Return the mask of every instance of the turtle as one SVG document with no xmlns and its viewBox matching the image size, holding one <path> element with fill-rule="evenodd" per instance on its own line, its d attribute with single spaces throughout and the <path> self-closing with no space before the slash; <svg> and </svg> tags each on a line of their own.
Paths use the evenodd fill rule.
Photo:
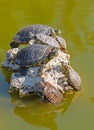
<svg viewBox="0 0 94 130">
<path fill-rule="evenodd" d="M 63 94 L 60 90 L 50 83 L 48 82 L 43 83 L 45 82 L 41 82 L 42 87 L 44 88 L 43 91 L 44 95 L 49 102 L 53 104 L 58 104 L 62 102 L 63 100 Z"/>
<path fill-rule="evenodd" d="M 55 56 L 57 55 L 58 48 L 57 50 L 57 48 L 46 45 L 36 44 L 32 44 L 34 45 L 30 45 L 18 51 L 17 55 L 14 57 L 14 63 L 18 64 L 20 67 L 20 68 L 19 72 L 24 75 L 26 74 L 28 68 L 31 67 L 38 66 L 42 66 Z"/>
<path fill-rule="evenodd" d="M 64 51 L 65 52 L 67 52 L 66 44 L 65 40 L 61 37 L 60 36 L 56 36 L 56 38 L 54 38 L 48 35 L 42 34 L 36 34 L 35 37 L 35 42 L 34 39 L 29 41 L 29 44 L 37 43 L 42 44 L 44 44 L 58 48 Z M 32 35 L 32 34 L 31 33 L 31 35 Z M 33 41 L 33 42 L 32 43 L 32 41 Z"/>
<path fill-rule="evenodd" d="M 81 86 L 81 79 L 79 75 L 70 65 L 71 64 L 66 64 L 62 63 L 62 71 L 67 79 L 68 84 L 72 86 L 74 88 L 72 89 L 79 90 L 80 90 Z"/>
<path fill-rule="evenodd" d="M 74 69 L 70 68 L 68 70 L 68 81 L 71 86 L 76 90 L 80 90 L 81 88 L 81 79 L 79 75 Z"/>
<path fill-rule="evenodd" d="M 10 42 L 10 46 L 11 48 L 15 48 L 19 47 L 20 44 L 26 44 L 32 39 L 34 39 L 34 35 L 36 34 L 40 34 L 41 33 L 42 34 L 49 35 L 53 36 L 60 32 L 58 28 L 57 30 L 50 27 L 50 26 L 39 24 L 33 24 L 35 25 L 30 25 L 25 27 L 25 28 L 22 29 L 18 32 L 16 34 L 13 38 L 13 40 L 14 41 Z M 30 33 L 30 32 L 33 34 L 31 38 Z"/>
<path fill-rule="evenodd" d="M 48 45 L 59 49 L 60 47 L 59 43 L 52 37 L 48 35 L 42 34 L 36 34 L 35 37 L 35 39 L 29 41 L 30 46 L 31 45 L 35 43 L 36 45 L 36 43 L 41 44 Z M 32 34 L 31 33 L 31 35 L 32 35 Z"/>
<path fill-rule="evenodd" d="M 55 36 L 56 41 L 58 42 L 62 50 L 66 53 L 68 53 L 66 43 L 66 41 L 64 40 L 65 39 L 60 36 Z"/>
</svg>

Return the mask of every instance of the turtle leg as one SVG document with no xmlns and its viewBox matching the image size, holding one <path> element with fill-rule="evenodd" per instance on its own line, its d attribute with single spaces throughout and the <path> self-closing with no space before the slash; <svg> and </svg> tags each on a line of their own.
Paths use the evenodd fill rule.
<svg viewBox="0 0 94 130">
<path fill-rule="evenodd" d="M 46 98 L 43 92 L 39 92 L 38 94 L 41 98 L 41 102 L 42 100 L 43 102 L 47 99 Z"/>
<path fill-rule="evenodd" d="M 55 57 L 55 55 L 56 57 L 58 53 L 56 52 L 59 51 L 55 48 L 50 52 L 49 56 L 49 60 Z"/>
<path fill-rule="evenodd" d="M 19 44 L 14 41 L 11 41 L 10 44 L 11 49 L 14 48 L 18 48 L 19 46 Z"/>
</svg>

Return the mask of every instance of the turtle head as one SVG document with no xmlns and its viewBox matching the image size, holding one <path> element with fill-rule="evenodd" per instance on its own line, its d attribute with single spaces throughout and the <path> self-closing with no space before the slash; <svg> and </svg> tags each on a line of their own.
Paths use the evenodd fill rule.
<svg viewBox="0 0 94 130">
<path fill-rule="evenodd" d="M 61 34 L 61 30 L 60 29 L 56 29 L 54 30 L 56 34 L 56 35 Z"/>
<path fill-rule="evenodd" d="M 18 48 L 19 44 L 14 41 L 11 41 L 10 44 L 11 49 L 16 48 Z"/>
<path fill-rule="evenodd" d="M 56 37 L 56 35 L 61 34 L 61 33 L 60 29 L 51 29 L 51 35 L 52 37 Z"/>
</svg>

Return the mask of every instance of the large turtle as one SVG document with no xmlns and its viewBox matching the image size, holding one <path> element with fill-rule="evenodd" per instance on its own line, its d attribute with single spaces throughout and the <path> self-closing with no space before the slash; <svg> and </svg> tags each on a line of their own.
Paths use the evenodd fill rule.
<svg viewBox="0 0 94 130">
<path fill-rule="evenodd" d="M 25 44 L 29 42 L 33 37 L 34 39 L 34 35 L 37 34 L 41 34 L 39 33 L 43 34 L 51 36 L 49 35 L 55 35 L 59 32 L 58 29 L 56 30 L 50 27 L 50 26 L 39 24 L 34 24 L 36 25 L 31 25 L 24 28 L 17 33 L 13 38 L 13 40 L 10 44 L 11 48 L 16 48 L 21 44 Z M 30 33 L 30 32 L 33 34 L 31 38 Z"/>
<path fill-rule="evenodd" d="M 58 104 L 62 102 L 63 100 L 63 93 L 57 88 L 50 83 L 48 82 L 43 83 L 45 82 L 41 82 L 41 84 L 43 88 L 44 95 L 48 100 L 50 103 L 54 104 Z"/>
<path fill-rule="evenodd" d="M 17 54 L 14 59 L 14 62 L 19 65 L 20 65 L 20 70 L 22 71 L 20 71 L 23 75 L 27 73 L 26 72 L 27 68 L 34 66 L 41 66 L 46 63 L 55 56 L 57 55 L 58 48 L 57 50 L 57 48 L 46 45 L 36 44 L 32 44 L 34 45 L 30 45 L 25 48 L 21 49 Z"/>
</svg>

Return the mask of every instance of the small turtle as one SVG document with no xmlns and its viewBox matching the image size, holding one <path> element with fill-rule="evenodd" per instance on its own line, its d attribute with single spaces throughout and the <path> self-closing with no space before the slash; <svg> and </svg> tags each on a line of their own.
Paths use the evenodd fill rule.
<svg viewBox="0 0 94 130">
<path fill-rule="evenodd" d="M 62 63 L 62 71 L 65 75 L 67 79 L 68 84 L 72 86 L 74 88 L 72 89 L 79 90 L 80 90 L 81 86 L 81 79 L 78 73 L 73 69 L 72 68 L 70 65 Z"/>
<path fill-rule="evenodd" d="M 50 83 L 48 82 L 45 83 L 41 82 L 41 84 L 44 89 L 44 91 L 43 91 L 45 96 L 48 100 L 50 103 L 54 104 L 58 104 L 62 102 L 63 100 L 63 95 L 61 91 L 58 90 L 60 89 L 58 89 Z"/>
<path fill-rule="evenodd" d="M 24 48 L 19 51 L 18 52 L 14 59 L 14 62 L 19 65 L 20 65 L 20 69 L 22 74 L 24 75 L 25 74 L 27 69 L 25 71 L 25 68 L 28 68 L 34 66 L 41 66 L 46 63 L 55 56 L 57 55 L 57 53 L 58 49 L 57 49 L 54 47 L 53 47 L 46 45 L 36 44 L 32 44 L 34 45 L 30 45 L 25 48 Z"/>
<path fill-rule="evenodd" d="M 62 50 L 66 53 L 67 53 L 67 50 L 66 41 L 64 40 L 65 39 L 60 36 L 56 36 L 55 38 L 56 40 L 59 44 Z"/>
<path fill-rule="evenodd" d="M 74 87 L 75 90 L 80 90 L 81 88 L 81 79 L 79 75 L 74 69 L 70 68 L 68 70 L 68 81 L 70 85 Z"/>
<path fill-rule="evenodd" d="M 13 38 L 13 40 L 10 44 L 11 48 L 16 48 L 21 44 L 26 44 L 32 39 L 33 39 L 35 34 L 41 34 L 39 33 L 47 35 L 52 35 L 52 36 L 57 34 L 59 31 L 58 29 L 56 30 L 46 25 L 38 24 L 34 24 L 36 25 L 31 25 L 24 28 L 17 33 Z M 33 34 L 31 38 L 30 33 L 30 32 Z"/>
</svg>

